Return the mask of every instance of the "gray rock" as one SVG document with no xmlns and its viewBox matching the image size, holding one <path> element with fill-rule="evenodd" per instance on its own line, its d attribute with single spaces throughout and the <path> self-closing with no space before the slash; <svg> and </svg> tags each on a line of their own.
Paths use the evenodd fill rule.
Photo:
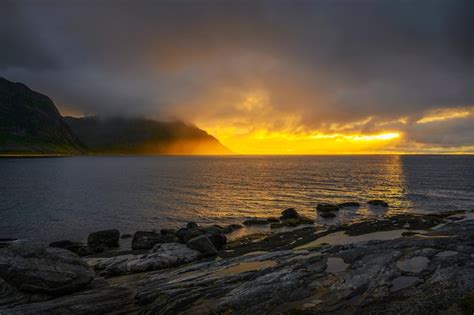
<svg viewBox="0 0 474 315">
<path fill-rule="evenodd" d="M 299 216 L 298 212 L 293 208 L 289 208 L 282 211 L 280 219 L 283 220 L 293 219 L 297 219 Z"/>
<path fill-rule="evenodd" d="M 194 238 L 188 241 L 186 245 L 191 249 L 196 250 L 203 254 L 205 256 L 212 256 L 217 254 L 217 250 L 216 248 L 209 238 L 205 235 L 201 235 Z"/>
<path fill-rule="evenodd" d="M 146 249 L 152 249 L 155 244 L 162 243 L 180 243 L 181 241 L 176 235 L 172 234 L 163 234 L 154 232 L 146 231 L 137 231 L 133 237 L 131 246 L 133 250 Z"/>
<path fill-rule="evenodd" d="M 186 243 L 193 238 L 206 234 L 207 233 L 203 231 L 198 229 L 190 229 L 192 230 L 188 230 L 186 234 L 184 235 L 182 239 L 184 243 Z"/>
<path fill-rule="evenodd" d="M 209 233 L 223 234 L 225 232 L 225 228 L 221 226 L 217 225 L 212 225 L 199 229 L 204 232 Z"/>
<path fill-rule="evenodd" d="M 18 305 L 10 308 L 2 308 L 0 305 L 0 314 L 19 315 L 27 315 L 46 314 L 50 315 L 79 314 L 111 314 L 124 313 L 126 307 L 132 303 L 133 299 L 133 290 L 123 287 L 107 287 L 82 292 L 46 301 L 34 303 Z"/>
<path fill-rule="evenodd" d="M 75 254 L 67 250 L 50 247 L 33 247 L 25 245 L 13 245 L 0 250 L 0 278 L 3 278 L 10 285 L 22 291 L 47 294 L 52 295 L 62 295 L 82 289 L 91 282 L 95 275 L 94 270 L 83 261 Z"/>
<path fill-rule="evenodd" d="M 96 232 L 89 234 L 88 239 L 88 247 L 89 247 L 95 250 L 101 248 L 110 248 L 119 247 L 119 243 L 120 233 L 117 229 L 112 229 L 106 230 Z"/>
<path fill-rule="evenodd" d="M 220 250 L 221 249 L 225 246 L 227 242 L 227 238 L 224 234 L 210 233 L 208 234 L 206 234 L 206 235 L 213 244 L 214 245 L 216 249 Z"/>
<path fill-rule="evenodd" d="M 67 240 L 62 240 L 64 241 L 59 241 L 50 243 L 49 246 L 51 247 L 62 248 L 70 251 L 78 255 L 79 256 L 85 256 L 94 254 L 94 250 L 80 242 L 78 242 Z"/>
<path fill-rule="evenodd" d="M 186 227 L 188 228 L 186 229 L 198 229 L 199 227 L 199 225 L 195 222 L 189 222 Z"/>
<path fill-rule="evenodd" d="M 200 258 L 201 256 L 200 252 L 189 248 L 185 244 L 171 243 L 157 243 L 148 254 L 128 254 L 103 258 L 91 258 L 86 261 L 92 266 L 102 275 L 108 277 L 155 270 L 177 266 L 194 261 Z"/>
<path fill-rule="evenodd" d="M 177 230 L 173 229 L 161 229 L 160 232 L 163 235 L 171 234 L 176 235 Z"/>
<path fill-rule="evenodd" d="M 181 228 L 177 230 L 175 234 L 178 238 L 180 238 L 181 241 L 185 243 L 184 238 L 184 237 L 188 232 L 189 230 L 186 228 Z"/>
</svg>

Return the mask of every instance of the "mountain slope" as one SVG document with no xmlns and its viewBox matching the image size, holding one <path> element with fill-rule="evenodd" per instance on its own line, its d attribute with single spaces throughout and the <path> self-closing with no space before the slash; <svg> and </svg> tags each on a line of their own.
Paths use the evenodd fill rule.
<svg viewBox="0 0 474 315">
<path fill-rule="evenodd" d="M 83 151 L 84 147 L 63 120 L 53 102 L 46 96 L 37 92 L 33 91 L 23 84 L 9 81 L 0 77 L 0 153 L 40 154 L 44 153 L 51 154 L 75 154 Z"/>
<path fill-rule="evenodd" d="M 136 118 L 114 118 L 102 119 L 95 117 L 76 118 L 70 117 L 65 117 L 64 119 L 73 131 L 90 150 L 96 153 L 137 154 L 174 154 L 178 155 L 185 154 L 196 154 L 200 155 L 219 154 L 231 154 L 232 152 L 220 143 L 218 140 L 197 127 L 188 125 L 178 121 L 172 122 L 160 122 L 152 120 Z"/>
</svg>

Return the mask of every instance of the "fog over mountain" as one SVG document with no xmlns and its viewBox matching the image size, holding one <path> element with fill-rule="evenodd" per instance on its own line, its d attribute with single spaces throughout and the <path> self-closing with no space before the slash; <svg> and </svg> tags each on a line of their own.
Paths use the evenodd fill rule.
<svg viewBox="0 0 474 315">
<path fill-rule="evenodd" d="M 403 140 L 383 149 L 410 152 L 474 152 L 474 2 L 434 0 L 410 1 L 373 0 L 305 1 L 63 1 L 6 0 L 0 2 L 0 36 L 3 48 L 0 52 L 0 76 L 24 83 L 54 99 L 63 114 L 142 117 L 164 119 L 178 118 L 195 124 L 219 138 L 231 134 L 249 136 L 257 133 L 314 134 L 375 134 L 391 131 L 401 132 Z"/>
</svg>

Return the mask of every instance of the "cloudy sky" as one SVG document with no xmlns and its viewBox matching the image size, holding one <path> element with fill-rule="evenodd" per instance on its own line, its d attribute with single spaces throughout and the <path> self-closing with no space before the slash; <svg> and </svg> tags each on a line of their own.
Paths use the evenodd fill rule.
<svg viewBox="0 0 474 315">
<path fill-rule="evenodd" d="M 237 153 L 249 153 L 474 152 L 474 0 L 413 0 L 211 1 L 144 1 L 96 1 L 2 0 L 0 4 L 0 75 L 10 80 L 22 82 L 52 98 L 64 114 L 114 116 L 142 116 L 162 120 L 181 119 L 207 130 Z"/>
</svg>

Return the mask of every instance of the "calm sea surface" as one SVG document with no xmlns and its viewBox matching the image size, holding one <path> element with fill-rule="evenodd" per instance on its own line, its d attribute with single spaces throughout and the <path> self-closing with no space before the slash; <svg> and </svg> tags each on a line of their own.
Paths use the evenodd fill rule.
<svg viewBox="0 0 474 315">
<path fill-rule="evenodd" d="M 275 157 L 89 157 L 0 159 L 0 238 L 17 238 L 39 242 L 67 239 L 83 240 L 89 232 L 116 227 L 123 233 L 132 233 L 137 230 L 180 226 L 191 220 L 204 224 L 219 223 L 238 223 L 249 217 L 277 216 L 286 207 L 295 207 L 299 212 L 316 219 L 318 224 L 335 224 L 344 221 L 398 212 L 424 212 L 460 209 L 474 209 L 474 156 L 325 156 Z M 363 203 L 371 199 L 384 199 L 390 204 L 389 210 L 364 206 L 357 209 L 341 209 L 337 219 L 325 220 L 316 216 L 315 207 L 317 203 L 355 201 Z"/>
</svg>

